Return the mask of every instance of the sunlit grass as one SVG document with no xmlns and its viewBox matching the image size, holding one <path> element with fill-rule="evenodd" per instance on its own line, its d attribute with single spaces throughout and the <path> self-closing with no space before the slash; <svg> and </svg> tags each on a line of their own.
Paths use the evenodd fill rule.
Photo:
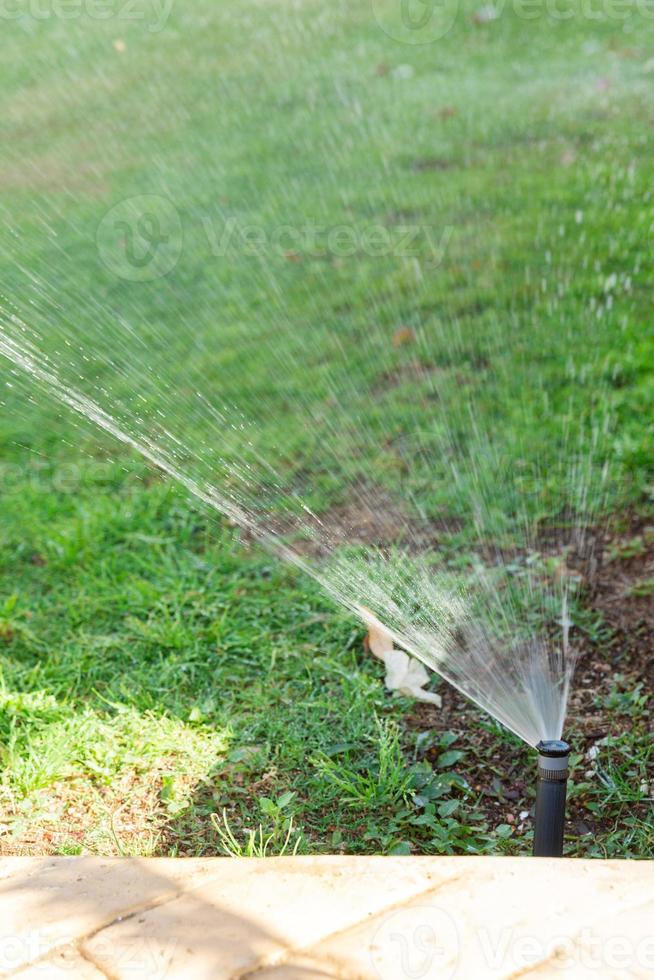
<svg viewBox="0 0 654 980">
<path fill-rule="evenodd" d="M 468 566 L 474 540 L 469 505 L 482 486 L 488 535 L 504 547 L 520 546 L 520 516 L 547 527 L 583 482 L 568 478 L 569 448 L 611 413 L 597 456 L 615 465 L 602 507 L 640 506 L 651 490 L 654 338 L 651 319 L 652 26 L 645 20 L 631 44 L 610 21 L 523 22 L 509 9 L 487 25 L 472 22 L 476 4 L 462 4 L 452 31 L 435 45 L 401 47 L 379 29 L 368 4 L 221 4 L 198 0 L 174 6 L 169 25 L 155 35 L 138 24 L 71 21 L 3 25 L 0 250 L 4 315 L 21 314 L 74 383 L 149 420 L 169 422 L 184 443 L 238 455 L 242 432 L 210 426 L 195 396 L 236 404 L 255 420 L 248 432 L 258 453 L 275 450 L 283 485 L 323 515 L 364 482 L 434 517 L 464 523 L 439 543 L 439 556 L 457 570 Z M 499 815 L 487 822 L 471 774 L 433 777 L 404 721 L 411 704 L 386 697 L 379 668 L 362 654 L 362 629 L 308 581 L 243 542 L 109 437 L 77 423 L 4 365 L 1 399 L 0 628 L 3 850 L 217 854 L 222 844 L 211 817 L 225 809 L 236 846 L 256 852 L 271 831 L 270 801 L 294 792 L 272 844 L 282 846 L 291 816 L 303 850 L 451 852 L 528 847 Z M 136 285 L 117 276 L 101 262 L 95 236 L 106 212 L 125 198 L 155 191 L 173 202 L 184 228 L 184 249 L 169 276 Z M 592 804 L 619 817 L 649 756 L 619 762 L 611 784 L 590 779 Z M 369 231 L 382 227 L 396 244 L 405 225 L 417 228 L 416 255 L 371 254 L 359 245 Z M 227 255 L 215 247 L 228 219 L 263 232 L 264 255 L 249 255 L 238 236 Z M 272 247 L 279 228 L 323 227 L 318 246 Z M 635 856 L 651 850 L 651 836 L 638 818 L 627 843 Z M 355 254 L 341 254 L 326 239 L 339 226 L 354 232 Z M 475 771 L 474 733 L 457 732 L 466 762 Z M 598 841 L 595 853 L 617 853 L 620 828 Z M 646 730 L 647 704 L 629 701 L 637 732 Z M 286 497 L 276 488 L 257 501 L 282 507 Z M 450 455 L 467 462 L 453 487 Z M 622 718 L 625 691 L 604 707 Z"/>
</svg>

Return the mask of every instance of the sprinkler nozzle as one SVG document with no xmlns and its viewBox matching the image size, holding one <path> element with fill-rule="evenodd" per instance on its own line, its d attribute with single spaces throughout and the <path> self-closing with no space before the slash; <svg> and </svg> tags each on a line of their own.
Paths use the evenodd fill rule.
<svg viewBox="0 0 654 980">
<path fill-rule="evenodd" d="M 568 773 L 568 761 L 570 750 L 569 744 L 561 740 L 546 740 L 538 742 L 538 773 L 533 850 L 533 856 L 561 857 L 563 848 L 566 794 Z"/>
</svg>

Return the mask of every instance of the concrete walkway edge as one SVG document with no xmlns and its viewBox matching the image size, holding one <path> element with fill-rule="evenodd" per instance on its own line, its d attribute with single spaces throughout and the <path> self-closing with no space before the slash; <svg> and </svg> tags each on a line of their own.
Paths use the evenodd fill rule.
<svg viewBox="0 0 654 980">
<path fill-rule="evenodd" d="M 418 978 L 559 977 L 654 977 L 654 862 L 637 862 L 459 857 L 333 857 L 251 859 L 6 858 L 0 861 L 0 976 L 31 978 L 114 978 L 118 980 L 256 977 L 261 980 L 337 978 L 383 980 L 414 980 Z"/>
</svg>

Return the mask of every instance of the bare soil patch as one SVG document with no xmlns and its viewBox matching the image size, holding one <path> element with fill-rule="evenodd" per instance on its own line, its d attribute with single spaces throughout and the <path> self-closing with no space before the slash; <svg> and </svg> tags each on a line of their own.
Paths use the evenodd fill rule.
<svg viewBox="0 0 654 980">
<path fill-rule="evenodd" d="M 310 558 L 319 559 L 328 556 L 335 548 L 345 546 L 368 546 L 387 550 L 398 545 L 412 555 L 437 546 L 439 539 L 460 529 L 461 522 L 454 519 L 422 517 L 407 510 L 384 489 L 371 483 L 360 483 L 350 487 L 344 501 L 315 516 L 303 512 L 296 517 L 285 514 L 269 515 L 266 524 L 271 532 L 286 539 L 296 552 Z M 241 531 L 241 536 L 245 543 L 254 539 L 248 531 Z"/>
</svg>

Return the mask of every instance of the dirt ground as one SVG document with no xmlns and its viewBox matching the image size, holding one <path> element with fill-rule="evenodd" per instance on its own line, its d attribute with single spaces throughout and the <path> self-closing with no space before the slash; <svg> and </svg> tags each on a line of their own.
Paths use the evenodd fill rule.
<svg viewBox="0 0 654 980">
<path fill-rule="evenodd" d="M 640 685 L 643 694 L 650 696 L 649 701 L 638 714 L 638 724 L 651 733 L 654 726 L 651 695 L 654 690 L 654 526 L 641 517 L 627 517 L 603 533 L 602 561 L 594 573 L 592 586 L 588 589 L 587 608 L 601 617 L 601 641 L 582 633 L 572 637 L 580 652 L 570 697 L 565 735 L 575 751 L 586 755 L 600 739 L 630 731 L 635 723 L 633 713 L 603 706 L 619 680 L 620 691 L 633 691 Z M 476 765 L 471 775 L 491 825 L 501 819 L 518 822 L 520 813 L 532 809 L 534 777 L 530 772 L 525 779 L 524 761 L 517 758 L 512 746 L 501 742 L 483 726 L 484 715 L 453 688 L 445 684 L 439 689 L 443 699 L 442 710 L 420 704 L 415 706 L 408 719 L 410 728 L 475 732 L 473 740 L 478 762 L 486 759 L 487 765 Z M 582 799 L 572 799 L 569 808 L 570 826 L 580 834 L 593 834 L 609 830 L 616 816 L 607 809 L 590 819 Z M 651 802 L 630 803 L 634 815 L 647 819 Z"/>
</svg>

